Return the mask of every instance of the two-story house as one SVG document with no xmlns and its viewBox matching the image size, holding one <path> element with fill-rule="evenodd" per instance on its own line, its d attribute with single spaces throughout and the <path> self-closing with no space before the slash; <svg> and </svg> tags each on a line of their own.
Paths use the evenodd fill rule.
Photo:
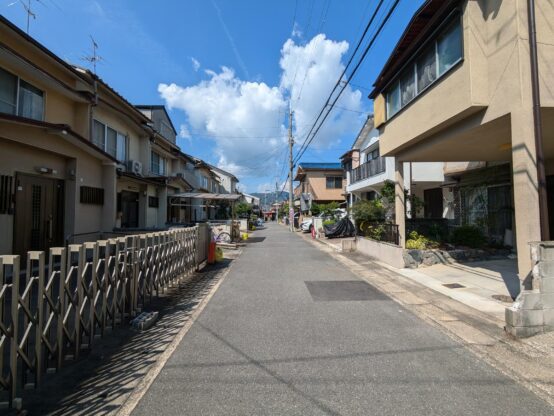
<svg viewBox="0 0 554 416">
<path fill-rule="evenodd" d="M 531 280 L 533 263 L 528 245 L 547 237 L 549 231 L 553 231 L 554 171 L 554 31 L 554 3 L 547 1 L 427 0 L 415 14 L 376 80 L 370 98 L 374 99 L 375 127 L 379 129 L 382 156 L 395 156 L 396 213 L 404 211 L 404 162 L 447 162 L 446 174 L 455 182 L 470 178 L 476 191 L 454 194 L 449 200 L 473 206 L 468 219 L 486 224 L 485 230 L 516 240 L 519 275 L 524 289 L 543 289 Z M 545 322 L 554 327 L 554 306 L 550 298 L 544 297 L 550 312 L 535 311 L 531 314 L 523 314 L 521 307 L 514 309 L 506 316 L 511 329 L 525 322 L 541 331 Z M 489 212 L 491 203 L 508 208 L 505 217 L 491 222 Z M 540 295 L 523 289 L 519 305 Z M 405 242 L 404 225 L 400 220 L 401 245 Z M 479 168 L 468 178 L 464 168 Z M 492 165 L 496 177 L 490 178 L 491 169 Z M 459 188 L 468 188 L 462 181 Z"/>
<path fill-rule="evenodd" d="M 115 190 L 116 169 L 120 159 L 125 158 L 117 149 L 117 137 L 109 144 L 113 147 L 98 146 L 90 139 L 93 126 L 94 89 L 88 77 L 65 62 L 0 15 L 0 149 L 0 253 L 24 255 L 28 250 L 46 250 L 50 247 L 62 245 L 67 241 L 80 241 L 97 238 L 102 230 L 112 229 L 115 224 L 116 195 Z"/>
<path fill-rule="evenodd" d="M 513 224 L 520 276 L 523 280 L 531 271 L 531 260 L 528 254 L 528 242 L 540 240 L 541 235 L 533 110 L 527 3 L 513 0 L 499 2 L 451 0 L 447 1 L 427 0 L 415 14 L 377 79 L 371 96 L 375 101 L 375 126 L 380 132 L 381 154 L 396 157 L 397 186 L 403 188 L 404 162 L 479 162 L 508 165 L 508 177 L 498 181 L 510 186 L 514 201 Z M 538 41 L 539 80 L 544 154 L 547 175 L 554 172 L 554 165 L 548 162 L 554 158 L 553 133 L 550 114 L 554 112 L 554 80 L 551 63 L 554 59 L 553 32 L 550 22 L 554 19 L 554 5 L 542 2 L 536 13 L 536 30 Z M 491 196 L 507 200 L 512 198 L 505 191 Z M 399 197 L 397 210 L 402 210 L 403 200 Z"/>
<path fill-rule="evenodd" d="M 376 198 L 387 181 L 395 181 L 395 162 L 394 157 L 381 157 L 379 130 L 374 127 L 373 117 L 368 117 L 356 138 L 350 150 L 341 157 L 342 164 L 346 175 L 346 191 L 348 203 L 350 207 L 358 200 L 371 200 Z M 404 167 L 406 174 L 404 178 L 404 186 L 408 194 L 418 197 L 423 203 L 423 208 L 417 211 L 408 205 L 406 212 L 409 218 L 442 218 L 447 212 L 443 204 L 443 184 L 444 178 L 442 162 L 428 163 L 419 163 L 405 162 Z"/>
<path fill-rule="evenodd" d="M 300 206 L 301 212 L 308 212 L 313 203 L 319 204 L 323 204 L 331 202 L 337 202 L 341 204 L 345 202 L 345 197 L 344 193 L 345 189 L 344 171 L 343 166 L 339 163 L 307 163 L 305 162 L 298 165 L 297 172 L 294 181 L 300 182 L 294 190 L 295 204 Z"/>
<path fill-rule="evenodd" d="M 220 188 L 221 193 L 227 193 L 234 194 L 238 193 L 237 189 L 237 185 L 239 182 L 238 178 L 233 174 L 213 165 L 209 165 L 214 173 L 218 178 L 221 185 L 221 190 Z"/>
</svg>

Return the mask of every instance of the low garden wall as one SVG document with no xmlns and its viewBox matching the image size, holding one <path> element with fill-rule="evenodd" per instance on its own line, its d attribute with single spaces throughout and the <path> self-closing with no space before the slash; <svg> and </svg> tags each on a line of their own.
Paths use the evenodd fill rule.
<svg viewBox="0 0 554 416">
<path fill-rule="evenodd" d="M 431 266 L 437 264 L 446 264 L 460 262 L 468 262 L 508 258 L 511 253 L 509 249 L 491 249 L 487 250 L 475 249 L 457 249 L 449 250 L 431 249 L 427 250 L 409 249 L 404 249 L 397 245 L 380 241 L 374 240 L 364 237 L 357 237 L 355 250 L 367 256 L 383 262 L 396 268 L 409 268 L 414 269 L 420 267 Z"/>
<path fill-rule="evenodd" d="M 360 237 L 356 239 L 356 251 L 369 257 L 374 258 L 396 268 L 404 268 L 405 266 L 403 255 L 404 249 L 394 244 L 387 243 L 370 239 L 368 238 Z"/>
</svg>

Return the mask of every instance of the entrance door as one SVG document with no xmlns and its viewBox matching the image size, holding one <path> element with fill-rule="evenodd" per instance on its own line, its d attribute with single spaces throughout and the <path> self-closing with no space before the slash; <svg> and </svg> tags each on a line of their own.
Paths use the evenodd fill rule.
<svg viewBox="0 0 554 416">
<path fill-rule="evenodd" d="M 138 228 L 139 210 L 139 193 L 135 192 L 127 191 L 121 191 L 121 205 L 122 217 L 121 224 L 122 228 Z"/>
<path fill-rule="evenodd" d="M 443 212 L 443 197 L 442 188 L 436 188 L 432 189 L 424 190 L 424 214 L 425 218 L 431 218 L 435 219 L 442 218 Z"/>
<path fill-rule="evenodd" d="M 21 174 L 17 174 L 16 179 L 15 215 L 14 222 L 14 252 L 25 258 L 27 251 L 47 251 L 51 247 L 60 246 L 64 243 L 63 232 L 63 181 L 44 177 Z"/>
</svg>

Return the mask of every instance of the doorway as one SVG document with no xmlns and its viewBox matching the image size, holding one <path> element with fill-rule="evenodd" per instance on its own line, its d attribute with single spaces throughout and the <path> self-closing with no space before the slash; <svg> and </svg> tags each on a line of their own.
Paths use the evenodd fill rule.
<svg viewBox="0 0 554 416">
<path fill-rule="evenodd" d="M 135 192 L 127 191 L 121 191 L 121 213 L 122 211 L 121 226 L 123 228 L 138 228 L 139 224 L 139 193 Z"/>
<path fill-rule="evenodd" d="M 14 222 L 14 253 L 20 255 L 23 263 L 26 258 L 27 251 L 48 251 L 51 247 L 64 246 L 63 229 L 64 181 L 60 180 L 25 174 L 17 173 L 16 178 L 15 213 Z"/>
</svg>

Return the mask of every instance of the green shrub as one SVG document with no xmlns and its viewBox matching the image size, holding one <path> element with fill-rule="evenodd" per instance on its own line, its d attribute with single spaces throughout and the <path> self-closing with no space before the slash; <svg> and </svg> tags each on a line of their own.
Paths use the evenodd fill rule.
<svg viewBox="0 0 554 416">
<path fill-rule="evenodd" d="M 371 201 L 359 201 L 354 204 L 352 211 L 353 216 L 356 222 L 360 224 L 363 222 L 371 222 L 380 221 L 384 220 L 385 216 L 385 209 L 381 201 L 382 200 L 373 200 Z"/>
<path fill-rule="evenodd" d="M 456 245 L 465 246 L 473 248 L 480 248 L 485 244 L 487 240 L 484 234 L 481 229 L 475 226 L 471 225 L 465 225 L 456 228 L 452 231 L 452 235 L 451 239 L 452 243 Z"/>
<path fill-rule="evenodd" d="M 326 225 L 333 225 L 337 222 L 333 219 L 327 219 L 329 220 L 325 220 L 323 223 L 324 227 Z"/>
<path fill-rule="evenodd" d="M 406 244 L 406 249 L 415 249 L 422 250 L 434 248 L 438 247 L 438 243 L 435 241 L 429 239 L 423 235 L 419 234 L 415 231 L 412 231 L 409 235 Z"/>
<path fill-rule="evenodd" d="M 371 239 L 377 240 L 380 241 L 385 231 L 385 229 L 384 225 L 380 224 L 378 225 L 370 225 L 365 228 L 364 231 L 365 236 Z"/>
</svg>

